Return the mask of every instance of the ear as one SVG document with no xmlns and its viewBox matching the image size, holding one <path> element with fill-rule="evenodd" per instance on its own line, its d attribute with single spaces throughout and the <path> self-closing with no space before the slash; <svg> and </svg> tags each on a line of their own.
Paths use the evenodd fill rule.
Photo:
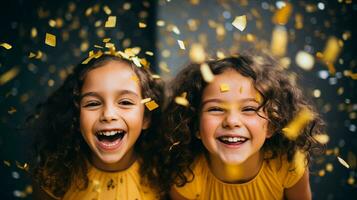
<svg viewBox="0 0 357 200">
<path fill-rule="evenodd" d="M 151 119 L 150 117 L 144 117 L 142 128 L 144 130 L 148 129 L 150 127 Z"/>
</svg>

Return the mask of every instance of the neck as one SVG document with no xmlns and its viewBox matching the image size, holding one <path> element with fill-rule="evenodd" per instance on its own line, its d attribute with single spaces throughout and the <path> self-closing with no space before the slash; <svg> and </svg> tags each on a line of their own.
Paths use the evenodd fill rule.
<svg viewBox="0 0 357 200">
<path fill-rule="evenodd" d="M 263 163 L 263 158 L 262 153 L 258 152 L 257 155 L 252 156 L 242 163 L 238 164 L 231 164 L 223 162 L 219 157 L 211 155 L 209 157 L 209 164 L 212 172 L 215 177 L 224 182 L 229 183 L 243 183 L 247 182 L 251 180 L 258 174 Z"/>
<path fill-rule="evenodd" d="M 127 169 L 136 161 L 137 157 L 133 149 L 132 150 L 127 152 L 120 160 L 114 163 L 106 163 L 101 160 L 101 159 L 94 155 L 92 155 L 90 161 L 93 166 L 100 170 L 110 172 L 122 171 Z"/>
</svg>

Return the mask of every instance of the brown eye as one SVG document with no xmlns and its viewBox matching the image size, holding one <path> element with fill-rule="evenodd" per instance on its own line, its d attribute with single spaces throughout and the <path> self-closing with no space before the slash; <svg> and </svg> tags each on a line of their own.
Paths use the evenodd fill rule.
<svg viewBox="0 0 357 200">
<path fill-rule="evenodd" d="M 86 103 L 85 103 L 83 107 L 87 108 L 88 107 L 95 107 L 101 105 L 101 103 L 97 101 L 91 101 Z"/>
</svg>

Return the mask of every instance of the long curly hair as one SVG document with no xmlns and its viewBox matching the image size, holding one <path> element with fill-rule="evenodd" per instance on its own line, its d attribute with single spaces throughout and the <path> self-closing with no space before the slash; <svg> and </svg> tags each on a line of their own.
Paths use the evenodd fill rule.
<svg viewBox="0 0 357 200">
<path fill-rule="evenodd" d="M 136 74 L 140 81 L 141 91 L 143 98 L 150 98 L 156 102 L 160 107 L 152 111 L 145 110 L 144 116 L 150 118 L 151 124 L 148 129 L 143 130 L 135 144 L 135 150 L 139 156 L 140 168 L 140 172 L 143 182 L 147 182 L 155 188 L 159 185 L 155 168 L 157 164 L 155 143 L 157 143 L 157 124 L 161 117 L 163 101 L 163 81 L 153 78 L 149 69 L 145 67 L 137 67 L 132 61 L 113 55 L 104 54 L 98 58 L 94 58 L 86 64 L 80 64 L 75 67 L 72 74 L 69 75 L 64 82 L 44 103 L 40 104 L 36 107 L 37 112 L 29 117 L 26 123 L 29 129 L 35 136 L 33 147 L 34 161 L 33 159 L 31 174 L 34 180 L 38 183 L 40 187 L 45 189 L 57 197 L 63 197 L 67 190 L 74 184 L 81 189 L 87 188 L 89 181 L 87 175 L 88 169 L 86 163 L 90 154 L 90 150 L 79 131 L 79 112 L 78 103 L 81 90 L 86 74 L 91 70 L 102 66 L 111 61 L 117 61 L 127 63 Z"/>
<path fill-rule="evenodd" d="M 313 138 L 314 135 L 322 133 L 324 126 L 324 122 L 305 97 L 294 81 L 291 80 L 275 60 L 267 54 L 248 52 L 243 53 L 243 54 L 216 60 L 210 60 L 206 62 L 214 75 L 220 74 L 229 69 L 232 69 L 244 76 L 252 79 L 255 88 L 262 96 L 262 100 L 261 108 L 267 113 L 268 127 L 273 134 L 272 138 L 266 139 L 261 151 L 269 153 L 269 156 L 264 159 L 273 159 L 279 156 L 287 156 L 287 160 L 291 162 L 296 151 L 301 150 L 307 154 L 307 161 L 309 162 L 312 154 L 319 154 L 323 152 L 323 145 Z M 162 132 L 165 145 L 161 152 L 164 155 L 161 162 L 164 163 L 160 169 L 160 173 L 163 178 L 166 177 L 161 185 L 168 190 L 174 183 L 178 186 L 182 186 L 193 179 L 192 164 L 197 157 L 207 151 L 201 141 L 194 136 L 199 127 L 199 118 L 201 107 L 201 98 L 204 90 L 207 85 L 202 76 L 200 70 L 200 64 L 196 63 L 192 63 L 180 71 L 170 86 L 172 93 L 169 95 L 168 104 L 164 112 L 164 119 Z M 308 109 L 313 115 L 313 119 L 308 123 L 295 140 L 290 140 L 283 133 L 283 128 L 303 109 Z M 180 96 L 186 91 L 189 106 L 184 106 L 180 105 L 175 102 L 175 97 Z"/>
</svg>

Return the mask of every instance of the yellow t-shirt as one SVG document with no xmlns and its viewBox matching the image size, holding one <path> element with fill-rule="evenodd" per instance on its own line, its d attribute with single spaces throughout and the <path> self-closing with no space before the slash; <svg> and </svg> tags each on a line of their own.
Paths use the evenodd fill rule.
<svg viewBox="0 0 357 200">
<path fill-rule="evenodd" d="M 239 184 L 232 184 L 223 182 L 215 177 L 210 170 L 205 157 L 201 156 L 194 164 L 193 168 L 194 178 L 192 182 L 186 184 L 182 187 L 175 186 L 175 189 L 179 194 L 188 199 L 214 199 L 216 200 L 225 199 L 229 200 L 234 199 L 243 199 L 245 200 L 250 199 L 254 200 L 265 199 L 283 199 L 284 188 L 290 188 L 301 178 L 305 171 L 306 167 L 304 160 L 304 156 L 300 155 L 295 157 L 294 162 L 288 163 L 285 158 L 281 160 L 278 158 L 263 162 L 262 166 L 257 175 L 251 180 L 245 183 Z"/>
<path fill-rule="evenodd" d="M 108 172 L 102 171 L 90 165 L 88 176 L 89 180 L 89 184 L 87 188 L 83 190 L 78 189 L 76 186 L 72 186 L 62 199 L 67 200 L 122 200 L 151 200 L 160 198 L 155 194 L 155 192 L 153 189 L 140 183 L 139 164 L 137 160 L 127 169 L 123 171 L 117 172 Z"/>
</svg>

